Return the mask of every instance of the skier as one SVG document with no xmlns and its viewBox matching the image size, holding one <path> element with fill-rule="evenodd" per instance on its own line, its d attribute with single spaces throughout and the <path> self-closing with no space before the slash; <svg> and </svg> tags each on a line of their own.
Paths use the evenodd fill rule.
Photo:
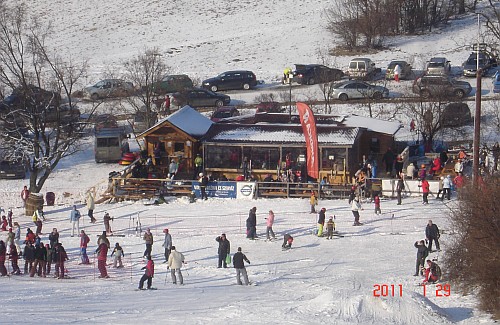
<svg viewBox="0 0 500 325">
<path fill-rule="evenodd" d="M 358 197 L 356 197 L 352 202 L 352 208 L 351 206 L 352 213 L 354 217 L 354 224 L 352 225 L 357 226 L 362 225 L 359 220 L 360 218 L 359 210 L 363 210 Z"/>
<path fill-rule="evenodd" d="M 219 243 L 218 252 L 218 268 L 222 267 L 227 268 L 226 258 L 229 253 L 230 255 L 230 243 L 227 239 L 225 234 L 224 233 L 220 236 L 216 237 L 216 241 Z"/>
<path fill-rule="evenodd" d="M 427 262 L 427 267 L 425 271 L 425 278 L 423 282 L 424 285 L 428 283 L 435 283 L 440 280 L 441 276 L 441 270 L 439 266 L 434 262 L 428 259 Z"/>
<path fill-rule="evenodd" d="M 36 272 L 38 276 L 46 277 L 46 264 L 47 252 L 45 247 L 41 241 L 35 248 L 34 251 L 34 263 L 31 269 L 30 276 L 30 277 L 34 277 L 34 276 Z"/>
<path fill-rule="evenodd" d="M 271 210 L 269 210 L 269 214 L 267 218 L 265 218 L 266 222 L 266 227 L 267 225 L 266 232 L 267 240 L 271 240 L 271 234 L 273 239 L 275 239 L 276 238 L 273 229 L 272 229 L 275 217 L 274 212 Z"/>
<path fill-rule="evenodd" d="M 428 204 L 428 197 L 430 190 L 430 186 L 428 182 L 425 178 L 423 178 L 419 187 L 422 187 L 423 199 L 423 204 L 426 205 Z"/>
<path fill-rule="evenodd" d="M 326 211 L 326 208 L 323 207 L 320 211 L 318 215 L 318 230 L 317 235 L 318 237 L 322 237 L 323 235 L 323 230 L 326 217 L 325 215 Z"/>
<path fill-rule="evenodd" d="M 201 195 L 201 199 L 207 200 L 208 198 L 206 192 L 206 187 L 208 184 L 208 178 L 203 174 L 205 173 L 199 173 L 199 183 Z"/>
<path fill-rule="evenodd" d="M 154 263 L 150 256 L 147 257 L 147 262 L 146 266 L 145 266 L 141 269 L 146 271 L 145 272 L 144 274 L 141 278 L 139 284 L 139 290 L 143 290 L 144 282 L 147 281 L 147 289 L 151 289 L 152 284 L 152 280 L 154 276 Z"/>
<path fill-rule="evenodd" d="M 429 252 L 423 240 L 419 241 L 416 241 L 414 245 L 417 249 L 416 270 L 414 276 L 423 275 L 423 271 L 426 257 L 428 256 L 428 252 Z"/>
<path fill-rule="evenodd" d="M 332 239 L 333 237 L 333 233 L 335 230 L 335 224 L 333 220 L 333 216 L 331 216 L 328 221 L 327 224 L 327 239 Z"/>
<path fill-rule="evenodd" d="M 164 248 L 165 263 L 167 263 L 171 251 L 172 243 L 172 238 L 170 234 L 169 233 L 169 229 L 165 228 L 163 231 L 163 232 L 165 235 L 164 239 L 164 243 L 162 245 Z"/>
<path fill-rule="evenodd" d="M 397 205 L 401 205 L 402 203 L 402 193 L 405 189 L 404 180 L 402 174 L 399 175 L 396 187 L 397 197 L 398 202 Z"/>
<path fill-rule="evenodd" d="M 251 263 L 250 262 L 247 258 L 242 252 L 242 248 L 238 246 L 238 252 L 234 254 L 233 259 L 233 265 L 236 270 L 236 275 L 237 283 L 238 285 L 242 285 L 240 275 L 243 275 L 243 278 L 245 285 L 249 285 L 248 275 L 245 267 L 244 262 L 245 261 L 249 264 Z"/>
<path fill-rule="evenodd" d="M 177 272 L 179 278 L 179 282 L 182 286 L 183 282 L 183 277 L 181 272 L 181 268 L 183 264 L 185 264 L 184 254 L 177 252 L 175 246 L 171 246 L 171 253 L 168 260 L 168 263 L 167 270 L 169 267 L 171 271 L 171 275 L 173 284 L 177 284 L 177 281 L 175 273 Z"/>
<path fill-rule="evenodd" d="M 375 211 L 374 211 L 376 215 L 379 214 L 381 214 L 381 211 L 380 198 L 377 194 L 374 198 Z"/>
<path fill-rule="evenodd" d="M 432 242 L 435 241 L 437 251 L 440 251 L 440 245 L 439 243 L 440 233 L 439 229 L 436 224 L 433 224 L 432 220 L 429 220 L 425 231 L 426 237 L 429 242 L 429 244 L 428 249 L 431 254 L 432 252 Z"/>
<path fill-rule="evenodd" d="M 153 241 L 153 235 L 150 230 L 150 228 L 147 228 L 146 232 L 144 234 L 143 239 L 145 242 L 146 248 L 143 256 L 146 257 L 151 256 Z"/>
<path fill-rule="evenodd" d="M 99 278 L 109 278 L 108 273 L 107 275 L 106 264 L 108 247 L 107 243 L 103 241 L 98 247 L 95 252 L 98 256 L 97 261 L 98 259 L 98 270 L 100 271 L 100 275 Z"/>
<path fill-rule="evenodd" d="M 93 215 L 93 212 L 95 208 L 95 202 L 93 194 L 89 191 L 87 194 L 87 198 L 86 203 L 88 211 L 88 215 L 91 220 L 89 221 L 92 223 L 96 223 L 96 220 Z"/>
<path fill-rule="evenodd" d="M 293 241 L 293 237 L 288 233 L 287 232 L 284 236 L 284 240 L 282 246 L 282 247 L 284 250 L 291 249 Z"/>
<path fill-rule="evenodd" d="M 249 216 L 246 222 L 247 224 L 247 238 L 254 240 L 257 237 L 256 232 L 256 207 L 253 207 L 253 208 L 249 210 Z"/>
<path fill-rule="evenodd" d="M 41 233 L 43 224 L 42 223 L 42 219 L 44 219 L 43 212 L 41 207 L 40 206 L 37 210 L 36 208 L 32 216 L 32 219 L 36 226 L 36 235 L 39 235 L 43 233 Z"/>
<path fill-rule="evenodd" d="M 80 212 L 77 209 L 76 205 L 73 205 L 73 208 L 70 214 L 70 220 L 72 224 L 72 228 L 71 237 L 74 237 L 75 230 L 75 226 L 77 230 L 77 235 L 80 231 L 79 230 L 79 220 L 81 216 Z"/>
<path fill-rule="evenodd" d="M 310 213 L 316 213 L 315 206 L 318 205 L 318 201 L 314 191 L 311 191 L 310 202 L 310 206 L 311 208 Z"/>
<path fill-rule="evenodd" d="M 118 244 L 120 243 L 115 243 L 115 247 L 112 252 L 111 255 L 112 258 L 114 254 L 114 257 L 113 268 L 123 268 L 122 257 L 124 257 L 124 253 L 122 247 Z"/>
<path fill-rule="evenodd" d="M 12 244 L 10 247 L 10 256 L 9 258 L 11 261 L 12 270 L 11 274 L 14 275 L 20 275 L 21 273 L 18 263 L 19 256 L 16 248 L 15 245 Z"/>
<path fill-rule="evenodd" d="M 24 270 L 24 274 L 27 274 L 31 272 L 33 266 L 34 258 L 35 260 L 34 248 L 31 242 L 27 242 L 24 249 L 23 255 L 24 261 L 25 259 Z"/>
<path fill-rule="evenodd" d="M 6 247 L 4 242 L 2 241 L 4 240 L 0 240 L 0 276 L 6 276 L 7 274 L 7 270 L 5 266 L 6 256 Z"/>
<path fill-rule="evenodd" d="M 81 259 L 81 264 L 90 264 L 90 262 L 87 253 L 87 246 L 90 241 L 90 239 L 83 229 L 82 231 L 81 229 L 80 237 L 80 241 Z"/>
<path fill-rule="evenodd" d="M 110 247 L 110 243 L 107 237 L 107 235 L 106 231 L 103 231 L 102 234 L 98 238 L 97 244 L 98 246 L 103 243 L 105 243 L 109 249 Z"/>
<path fill-rule="evenodd" d="M 105 212 L 105 214 L 103 218 L 105 226 L 105 230 L 107 234 L 112 235 L 113 233 L 111 229 L 110 222 L 112 220 L 114 220 L 114 218 L 110 217 L 109 213 Z M 109 245 L 108 246 L 109 248 Z"/>
<path fill-rule="evenodd" d="M 68 261 L 68 257 L 66 252 L 62 244 L 61 243 L 57 243 L 54 248 L 53 254 L 52 255 L 52 259 L 55 264 L 55 276 L 53 277 L 60 279 L 64 279 L 65 273 L 65 268 L 64 264 L 67 259 Z"/>
</svg>

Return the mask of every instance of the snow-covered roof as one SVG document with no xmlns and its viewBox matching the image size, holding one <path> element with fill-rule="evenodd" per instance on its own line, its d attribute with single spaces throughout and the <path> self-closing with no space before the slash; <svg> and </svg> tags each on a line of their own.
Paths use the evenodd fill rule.
<svg viewBox="0 0 500 325">
<path fill-rule="evenodd" d="M 343 124 L 349 127 L 363 127 L 370 131 L 387 134 L 393 135 L 397 133 L 402 126 L 400 122 L 389 121 L 372 118 L 363 116 L 353 115 L 349 115 L 344 117 L 342 124 Z"/>
<path fill-rule="evenodd" d="M 160 120 L 154 125 L 137 136 L 139 137 L 143 137 L 151 132 L 151 131 L 156 129 L 167 123 L 181 130 L 187 134 L 196 137 L 200 137 L 206 134 L 209 129 L 212 126 L 213 122 L 205 116 L 200 113 L 190 106 L 187 105 L 170 115 Z"/>
<path fill-rule="evenodd" d="M 271 144 L 276 143 L 301 144 L 305 143 L 305 139 L 301 125 L 291 125 L 287 124 L 279 125 L 272 125 L 260 124 L 256 125 L 242 124 L 237 125 L 233 124 L 214 124 L 207 135 L 201 140 L 205 143 L 215 142 L 220 143 L 267 143 Z M 323 127 L 317 126 L 318 143 L 324 145 L 336 145 L 349 146 L 353 145 L 360 132 L 361 128 L 351 127 Z"/>
</svg>

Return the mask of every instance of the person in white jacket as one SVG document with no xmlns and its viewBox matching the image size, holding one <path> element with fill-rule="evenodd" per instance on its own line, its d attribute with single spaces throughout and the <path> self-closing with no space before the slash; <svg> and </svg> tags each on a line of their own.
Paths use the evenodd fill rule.
<svg viewBox="0 0 500 325">
<path fill-rule="evenodd" d="M 20 245 L 21 233 L 20 224 L 19 226 L 18 222 L 14 222 L 14 224 L 13 224 L 15 229 L 14 230 L 14 243 L 18 252 L 20 253 L 22 252 L 21 249 Z"/>
<path fill-rule="evenodd" d="M 452 182 L 451 177 L 450 175 L 446 175 L 448 176 L 444 178 L 442 182 L 443 182 L 443 192 L 441 197 L 441 201 L 443 201 L 446 194 L 447 199 L 450 200 L 451 194 L 451 188 Z"/>
<path fill-rule="evenodd" d="M 184 256 L 182 253 L 176 251 L 175 245 L 171 247 L 171 252 L 168 261 L 168 267 L 171 271 L 172 283 L 177 284 L 176 271 L 179 278 L 179 282 L 182 286 L 183 282 L 183 277 L 181 272 L 181 268 L 184 263 L 185 265 Z"/>
<path fill-rule="evenodd" d="M 352 202 L 352 206 L 351 210 L 354 217 L 355 218 L 354 223 L 353 225 L 356 226 L 362 225 L 363 224 L 359 222 L 360 217 L 359 210 L 363 210 L 358 197 L 357 198 L 356 196 Z"/>
</svg>

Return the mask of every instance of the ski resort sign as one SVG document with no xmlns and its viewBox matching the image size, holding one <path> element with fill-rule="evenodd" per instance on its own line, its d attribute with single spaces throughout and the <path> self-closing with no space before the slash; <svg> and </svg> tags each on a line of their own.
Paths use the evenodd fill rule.
<svg viewBox="0 0 500 325">
<path fill-rule="evenodd" d="M 255 192 L 255 187 L 256 187 L 254 182 L 241 182 L 224 181 L 220 182 L 208 182 L 206 189 L 206 193 L 208 197 L 219 198 L 225 198 L 248 199 L 253 199 Z M 201 197 L 201 194 L 199 182 L 193 182 L 192 190 L 195 192 L 196 197 Z"/>
</svg>

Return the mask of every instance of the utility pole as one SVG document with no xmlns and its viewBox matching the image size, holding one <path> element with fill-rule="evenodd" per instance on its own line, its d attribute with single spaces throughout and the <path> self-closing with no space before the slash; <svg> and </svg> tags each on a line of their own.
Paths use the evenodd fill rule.
<svg viewBox="0 0 500 325">
<path fill-rule="evenodd" d="M 480 137 L 480 132 L 481 110 L 481 83 L 482 69 L 479 68 L 479 59 L 480 37 L 480 16 L 478 13 L 478 24 L 477 47 L 477 56 L 476 83 L 475 110 L 474 127 L 473 150 L 473 181 L 476 186 L 478 184 L 479 174 L 479 159 Z"/>
</svg>

